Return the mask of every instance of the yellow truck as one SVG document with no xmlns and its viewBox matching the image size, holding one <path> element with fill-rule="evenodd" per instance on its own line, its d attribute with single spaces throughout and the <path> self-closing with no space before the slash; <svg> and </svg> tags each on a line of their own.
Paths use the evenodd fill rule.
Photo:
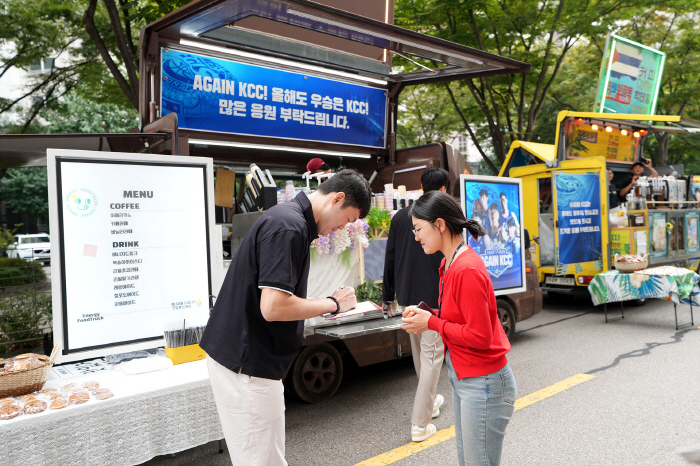
<svg viewBox="0 0 700 466">
<path fill-rule="evenodd" d="M 673 116 L 656 116 L 562 111 L 558 114 L 555 145 L 514 141 L 498 176 L 522 178 L 524 197 L 524 225 L 534 238 L 530 249 L 538 270 L 541 289 L 553 295 L 584 290 L 595 275 L 611 269 L 615 254 L 648 254 L 649 265 L 674 264 L 696 270 L 700 261 L 700 248 L 698 244 L 698 224 L 700 216 L 700 198 L 693 195 L 696 187 L 700 195 L 700 178 L 683 176 L 683 166 L 657 167 L 659 178 L 639 178 L 622 205 L 615 207 L 619 199 L 615 191 L 629 184 L 633 164 L 645 160 L 642 151 L 644 137 L 655 131 L 694 133 L 700 131 L 700 122 Z M 608 170 L 612 171 L 613 179 L 609 181 Z"/>
</svg>

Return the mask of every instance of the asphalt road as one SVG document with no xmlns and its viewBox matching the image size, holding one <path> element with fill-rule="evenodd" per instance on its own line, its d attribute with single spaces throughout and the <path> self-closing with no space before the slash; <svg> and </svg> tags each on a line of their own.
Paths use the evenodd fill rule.
<svg viewBox="0 0 700 466">
<path fill-rule="evenodd" d="M 697 402 L 700 389 L 700 317 L 696 312 L 696 325 L 680 331 L 675 330 L 673 305 L 669 302 L 655 299 L 643 307 L 626 309 L 625 319 L 605 324 L 602 308 L 594 308 L 587 297 L 556 301 L 545 299 L 544 310 L 532 319 L 519 323 L 508 357 L 518 385 L 518 398 L 581 373 L 592 374 L 594 378 L 516 412 L 508 427 L 501 465 L 686 465 L 676 452 L 680 448 L 700 444 L 700 415 Z M 410 359 L 349 371 L 336 395 L 322 404 L 308 405 L 287 397 L 287 459 L 290 465 L 353 465 L 410 442 L 410 420 L 416 377 Z M 153 458 L 147 465 L 225 465 L 231 462 L 227 454 L 219 455 L 217 441 L 171 456 Z M 395 465 L 456 465 L 456 446 L 453 438 L 399 461 Z M 434 421 L 439 431 L 454 425 L 449 381 L 443 372 L 437 390 L 447 398 L 441 416 Z M 687 306 L 678 309 L 680 322 L 689 321 L 689 310 Z"/>
</svg>

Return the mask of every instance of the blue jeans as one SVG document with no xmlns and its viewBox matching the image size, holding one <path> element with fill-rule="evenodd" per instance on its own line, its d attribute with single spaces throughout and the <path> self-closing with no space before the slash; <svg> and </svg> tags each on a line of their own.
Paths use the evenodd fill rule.
<svg viewBox="0 0 700 466">
<path fill-rule="evenodd" d="M 514 405 L 517 395 L 516 381 L 508 363 L 501 370 L 480 377 L 469 377 L 458 380 L 448 351 L 446 356 L 449 380 L 453 388 L 453 405 L 458 456 L 458 465 L 463 466 L 496 466 L 500 464 L 501 455 L 506 428 L 514 411 Z"/>
</svg>

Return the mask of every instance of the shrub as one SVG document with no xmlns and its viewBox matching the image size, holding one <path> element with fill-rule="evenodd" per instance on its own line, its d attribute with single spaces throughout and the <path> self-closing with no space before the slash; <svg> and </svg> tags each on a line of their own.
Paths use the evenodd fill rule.
<svg viewBox="0 0 700 466">
<path fill-rule="evenodd" d="M 367 280 L 356 288 L 356 298 L 358 302 L 370 301 L 380 306 L 382 302 L 382 284 L 377 284 L 372 280 Z"/>
<path fill-rule="evenodd" d="M 43 282 L 47 279 L 40 263 L 29 261 L 18 258 L 0 258 L 0 288 L 4 287 L 13 286 L 24 285 Z"/>
<path fill-rule="evenodd" d="M 51 295 L 29 291 L 0 298 L 0 346 L 0 352 L 14 351 L 26 348 L 32 348 L 37 346 L 36 341 L 43 338 L 44 330 L 52 324 L 52 304 Z"/>
</svg>

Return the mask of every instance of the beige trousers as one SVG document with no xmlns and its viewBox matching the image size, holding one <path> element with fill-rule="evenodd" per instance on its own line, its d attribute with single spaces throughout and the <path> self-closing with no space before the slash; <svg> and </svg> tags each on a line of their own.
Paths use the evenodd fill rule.
<svg viewBox="0 0 700 466">
<path fill-rule="evenodd" d="M 286 466 L 285 455 L 285 419 L 284 390 L 282 381 L 259 378 L 233 372 L 207 356 L 207 363 L 210 380 L 219 416 L 233 466 Z"/>
<path fill-rule="evenodd" d="M 429 330 L 419 335 L 410 334 L 410 339 L 414 366 L 419 379 L 414 404 L 411 422 L 416 425 L 424 427 L 431 422 L 437 386 L 444 358 L 444 345 L 441 337 L 438 332 Z M 403 312 L 403 306 L 397 306 L 399 314 Z"/>
</svg>

